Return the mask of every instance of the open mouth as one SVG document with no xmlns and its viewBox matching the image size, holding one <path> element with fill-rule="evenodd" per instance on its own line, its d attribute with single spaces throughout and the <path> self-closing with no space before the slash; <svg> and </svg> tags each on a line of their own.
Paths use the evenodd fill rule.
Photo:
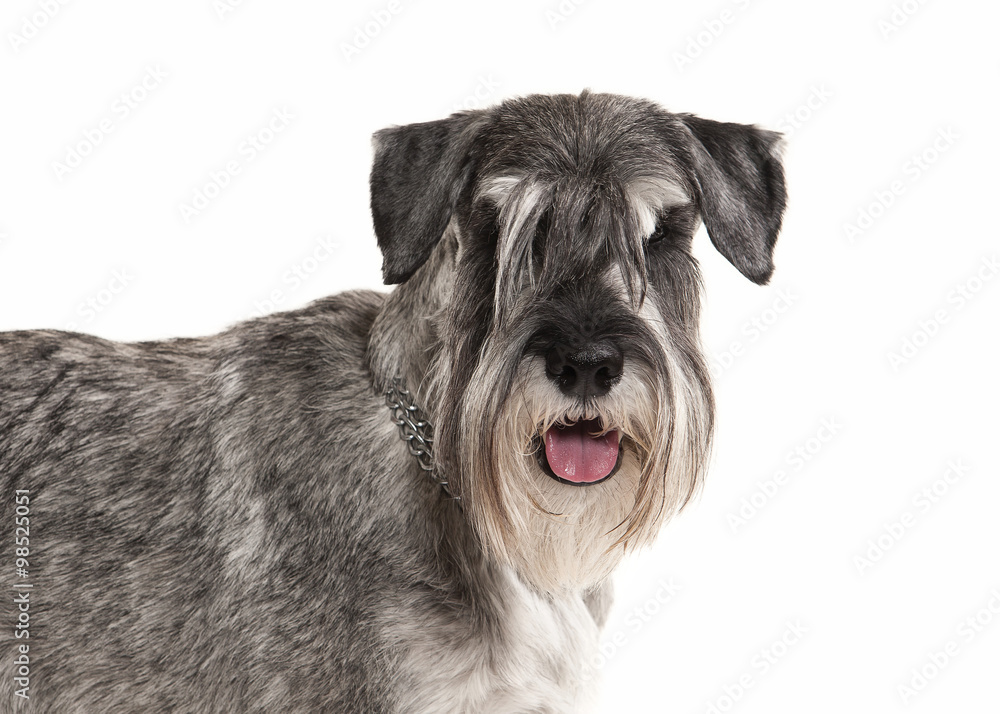
<svg viewBox="0 0 1000 714">
<path fill-rule="evenodd" d="M 620 434 L 616 429 L 605 432 L 599 419 L 578 421 L 568 425 L 554 425 L 537 438 L 540 442 L 534 452 L 541 468 L 552 478 L 562 483 L 578 486 L 592 485 L 607 480 L 617 472 L 621 461 Z"/>
</svg>

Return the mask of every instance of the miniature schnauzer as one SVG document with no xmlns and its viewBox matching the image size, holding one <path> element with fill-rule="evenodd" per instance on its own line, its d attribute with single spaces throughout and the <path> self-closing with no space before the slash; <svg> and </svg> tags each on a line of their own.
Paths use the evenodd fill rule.
<svg viewBox="0 0 1000 714">
<path fill-rule="evenodd" d="M 767 282 L 786 199 L 778 133 L 672 113 L 648 101 L 587 92 L 577 95 L 529 96 L 437 121 L 389 128 L 375 134 L 370 204 L 389 295 L 363 291 L 339 294 L 294 311 L 251 320 L 213 337 L 127 344 L 53 330 L 0 333 L 0 477 L 4 486 L 0 553 L 26 556 L 12 592 L 2 598 L 0 710 L 47 712 L 581 712 L 592 706 L 594 679 L 584 674 L 610 606 L 609 577 L 626 552 L 648 544 L 702 483 L 713 425 L 713 400 L 698 333 L 700 274 L 689 247 L 701 221 L 715 247 L 750 281 Z"/>
</svg>

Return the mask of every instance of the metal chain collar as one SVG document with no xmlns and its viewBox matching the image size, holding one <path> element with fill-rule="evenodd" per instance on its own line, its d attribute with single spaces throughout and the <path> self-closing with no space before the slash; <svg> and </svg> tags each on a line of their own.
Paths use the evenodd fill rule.
<svg viewBox="0 0 1000 714">
<path fill-rule="evenodd" d="M 434 482 L 438 484 L 448 497 L 457 501 L 460 497 L 452 495 L 448 481 L 438 474 L 434 465 L 433 446 L 433 427 L 413 401 L 410 392 L 403 387 L 400 380 L 395 379 L 385 393 L 385 404 L 391 410 L 392 420 L 400 429 L 400 438 L 406 442 L 409 452 L 415 457 L 420 468 L 427 473 Z"/>
</svg>

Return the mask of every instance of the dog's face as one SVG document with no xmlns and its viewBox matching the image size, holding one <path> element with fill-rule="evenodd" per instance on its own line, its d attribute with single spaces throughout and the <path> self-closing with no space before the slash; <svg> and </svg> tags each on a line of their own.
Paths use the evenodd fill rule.
<svg viewBox="0 0 1000 714">
<path fill-rule="evenodd" d="M 671 114 L 651 103 L 617 96 L 585 93 L 580 96 L 533 96 L 435 122 L 379 131 L 372 180 L 372 209 L 387 282 L 421 281 L 420 294 L 445 295 L 435 314 L 435 353 L 425 391 L 433 394 L 438 462 L 461 494 L 465 510 L 488 553 L 541 591 L 589 587 L 608 575 L 627 548 L 649 543 L 665 520 L 688 501 L 701 482 L 712 432 L 712 396 L 698 336 L 700 277 L 689 246 L 701 220 L 715 245 L 746 277 L 763 284 L 773 271 L 771 257 L 785 203 L 784 177 L 776 151 L 779 135 L 752 127 Z"/>
</svg>

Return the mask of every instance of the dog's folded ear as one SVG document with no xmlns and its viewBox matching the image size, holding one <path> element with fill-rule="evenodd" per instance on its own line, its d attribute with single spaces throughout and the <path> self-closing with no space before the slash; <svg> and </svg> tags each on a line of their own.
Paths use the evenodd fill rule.
<svg viewBox="0 0 1000 714">
<path fill-rule="evenodd" d="M 375 233 L 383 256 L 383 279 L 386 285 L 404 282 L 426 261 L 445 230 L 462 190 L 471 178 L 473 165 L 470 149 L 486 119 L 486 112 L 479 111 L 454 114 L 447 119 L 382 129 L 373 135 L 374 159 L 370 178 L 371 206 Z"/>
<path fill-rule="evenodd" d="M 787 197 L 780 155 L 781 134 L 749 125 L 718 122 L 682 114 L 680 118 L 690 137 L 691 156 L 700 212 L 710 238 L 717 249 L 746 277 L 758 284 L 766 284 L 773 271 L 773 250 L 781 225 Z"/>
</svg>

